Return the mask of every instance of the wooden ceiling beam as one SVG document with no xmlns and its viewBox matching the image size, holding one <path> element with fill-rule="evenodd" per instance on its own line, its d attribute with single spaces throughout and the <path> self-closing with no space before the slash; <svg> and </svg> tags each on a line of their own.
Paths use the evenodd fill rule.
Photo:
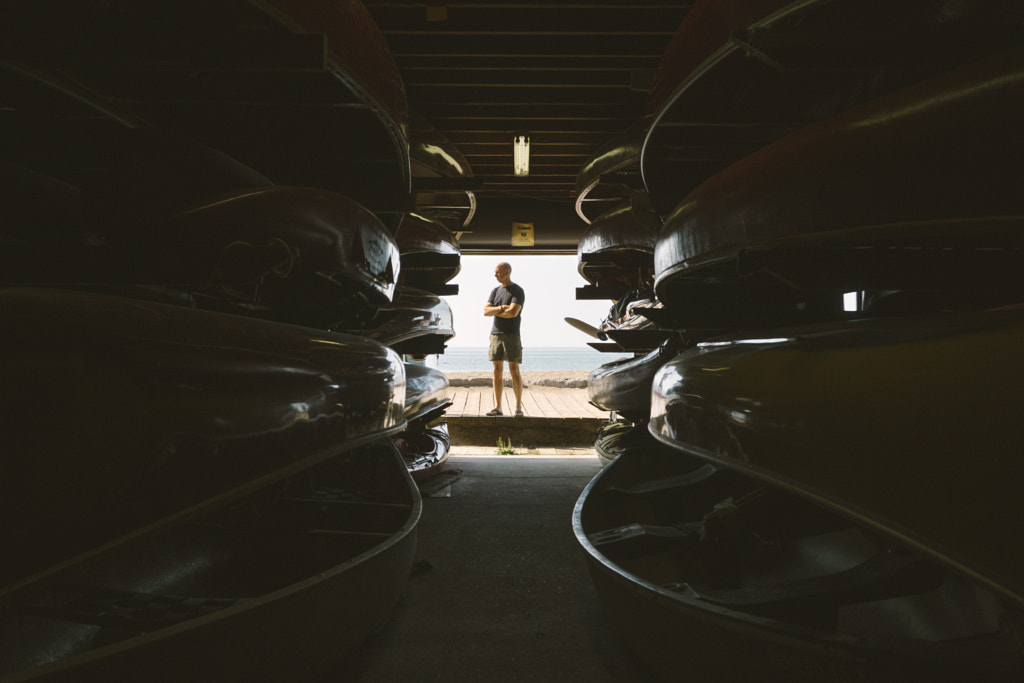
<svg viewBox="0 0 1024 683">
<path fill-rule="evenodd" d="M 471 60 L 466 60 L 457 55 L 439 53 L 433 54 L 397 57 L 396 62 L 403 74 L 412 77 L 416 71 L 443 69 L 453 72 L 485 72 L 491 70 L 545 71 L 552 69 L 552 59 L 548 57 L 528 55 L 511 56 L 491 55 L 477 57 Z M 557 68 L 568 71 L 587 71 L 591 70 L 614 71 L 630 71 L 642 68 L 652 69 L 657 67 L 661 58 L 660 54 L 610 54 L 566 55 L 558 58 Z"/>
<path fill-rule="evenodd" d="M 570 34 L 519 34 L 497 33 L 486 35 L 456 33 L 448 35 L 393 34 L 386 37 L 393 55 L 399 58 L 444 54 L 460 58 L 491 57 L 539 57 L 554 59 L 565 56 L 604 56 L 620 54 L 637 54 L 660 55 L 664 53 L 673 32 L 669 31 L 664 33 L 646 33 L 624 34 L 608 33 L 584 34 L 580 33 Z"/>
<path fill-rule="evenodd" d="M 551 87 L 568 88 L 595 87 L 630 88 L 633 71 L 566 71 L 558 68 L 557 64 L 546 70 L 522 70 L 454 71 L 446 69 L 411 71 L 404 76 L 405 89 L 420 87 Z"/>
<path fill-rule="evenodd" d="M 680 22 L 688 9 L 680 3 L 659 5 L 639 4 L 625 11 L 621 5 L 595 6 L 566 5 L 560 3 L 519 5 L 507 3 L 480 3 L 473 5 L 444 3 L 443 19 L 431 20 L 439 15 L 427 13 L 425 6 L 390 6 L 369 2 L 367 6 L 378 25 L 386 36 L 396 33 L 434 33 L 439 30 L 449 32 L 479 32 L 499 26 L 503 31 L 532 32 L 538 29 L 570 33 L 587 32 L 619 32 L 624 31 L 663 32 L 666 26 L 674 28 Z"/>
</svg>

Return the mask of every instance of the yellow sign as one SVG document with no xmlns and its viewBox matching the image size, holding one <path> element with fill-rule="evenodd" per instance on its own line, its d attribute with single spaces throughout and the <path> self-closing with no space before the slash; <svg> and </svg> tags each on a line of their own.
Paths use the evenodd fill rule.
<svg viewBox="0 0 1024 683">
<path fill-rule="evenodd" d="M 513 229 L 511 246 L 515 247 L 529 247 L 534 246 L 534 227 L 533 223 L 521 223 L 513 222 Z"/>
</svg>

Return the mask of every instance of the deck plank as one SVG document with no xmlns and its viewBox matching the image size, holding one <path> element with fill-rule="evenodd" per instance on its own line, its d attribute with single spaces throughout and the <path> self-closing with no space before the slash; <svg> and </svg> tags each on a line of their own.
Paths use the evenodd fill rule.
<svg viewBox="0 0 1024 683">
<path fill-rule="evenodd" d="M 452 403 L 447 412 L 454 414 L 462 414 L 466 412 L 467 408 L 466 408 L 468 393 L 460 391 L 453 387 L 449 387 L 445 395 L 452 399 Z"/>
<path fill-rule="evenodd" d="M 482 391 L 474 391 L 467 400 L 467 414 L 478 415 L 483 415 L 486 411 L 481 409 L 481 403 Z"/>
<path fill-rule="evenodd" d="M 524 413 L 529 417 L 572 418 L 590 417 L 607 418 L 607 412 L 601 411 L 589 404 L 589 397 L 585 388 L 537 387 L 524 387 L 523 400 Z M 491 387 L 469 386 L 449 387 L 448 394 L 452 399 L 452 404 L 446 414 L 454 416 L 484 416 L 493 408 L 493 391 Z M 502 410 L 504 415 L 509 416 L 514 415 L 515 397 L 510 387 L 503 391 Z"/>
<path fill-rule="evenodd" d="M 543 411 L 537 399 L 537 394 L 527 389 L 528 390 L 524 390 L 523 401 L 523 405 L 524 411 L 527 416 L 535 417 L 543 415 Z"/>
<path fill-rule="evenodd" d="M 573 408 L 562 392 L 551 392 L 550 397 L 552 404 L 562 417 L 570 417 L 575 416 Z"/>
<path fill-rule="evenodd" d="M 539 414 L 544 416 L 557 417 L 561 416 L 559 412 L 552 402 L 550 396 L 550 392 L 537 392 L 537 399 L 539 406 Z"/>
<path fill-rule="evenodd" d="M 579 393 L 572 393 L 569 397 L 576 405 L 577 411 L 589 415 L 604 416 L 608 413 L 599 409 L 592 405 L 589 400 L 589 394 L 585 392 Z"/>
</svg>

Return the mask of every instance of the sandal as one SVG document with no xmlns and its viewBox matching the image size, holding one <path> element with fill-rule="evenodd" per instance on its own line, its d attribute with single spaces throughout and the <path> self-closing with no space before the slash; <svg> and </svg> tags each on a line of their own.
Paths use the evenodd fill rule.
<svg viewBox="0 0 1024 683">
<path fill-rule="evenodd" d="M 500 409 L 496 408 L 495 408 L 485 414 L 487 415 L 485 416 L 502 416 L 503 414 Z"/>
<path fill-rule="evenodd" d="M 517 417 L 522 417 L 525 415 L 524 414 L 523 410 L 519 409 L 521 410 L 516 410 L 514 414 Z"/>
</svg>

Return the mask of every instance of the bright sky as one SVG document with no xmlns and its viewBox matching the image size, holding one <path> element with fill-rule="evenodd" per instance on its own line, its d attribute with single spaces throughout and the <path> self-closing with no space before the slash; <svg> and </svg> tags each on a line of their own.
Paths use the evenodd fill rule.
<svg viewBox="0 0 1024 683">
<path fill-rule="evenodd" d="M 452 309 L 456 336 L 448 343 L 449 347 L 487 347 L 492 319 L 483 316 L 483 308 L 492 289 L 498 285 L 493 273 L 496 263 L 506 261 L 512 265 L 512 281 L 523 287 L 526 296 L 521 330 L 524 346 L 545 347 L 581 347 L 594 339 L 564 322 L 564 317 L 574 317 L 597 327 L 606 316 L 612 304 L 610 300 L 575 300 L 576 288 L 589 284 L 577 273 L 577 255 L 525 255 L 487 256 L 462 254 L 461 271 L 449 284 L 459 284 L 459 295 L 444 298 Z"/>
</svg>

